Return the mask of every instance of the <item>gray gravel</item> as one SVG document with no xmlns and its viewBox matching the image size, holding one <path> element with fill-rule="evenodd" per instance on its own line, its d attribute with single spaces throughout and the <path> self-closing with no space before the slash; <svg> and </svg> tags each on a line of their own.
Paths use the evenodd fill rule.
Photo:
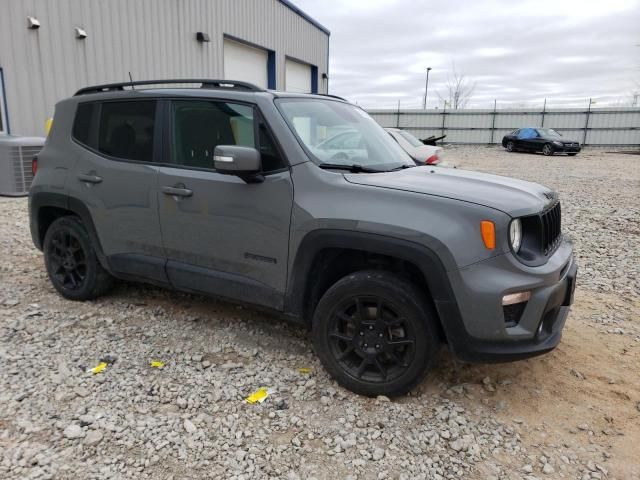
<svg viewBox="0 0 640 480">
<path fill-rule="evenodd" d="M 236 478 L 333 479 L 582 478 L 610 478 L 604 449 L 586 442 L 583 448 L 544 444 L 535 449 L 526 439 L 533 429 L 518 418 L 498 420 L 495 413 L 509 406 L 489 402 L 496 389 L 509 388 L 510 379 L 481 378 L 476 388 L 449 380 L 448 371 L 439 370 L 412 394 L 398 399 L 359 397 L 337 386 L 320 367 L 304 331 L 251 310 L 208 299 L 121 282 L 111 294 L 93 302 L 73 303 L 60 298 L 47 281 L 40 253 L 33 248 L 29 237 L 26 199 L 0 198 L 0 473 L 0 478 Z M 608 157 L 601 152 L 551 160 L 536 156 L 507 156 L 493 148 L 450 148 L 448 160 L 474 168 L 540 181 L 562 191 L 565 228 L 575 240 L 581 266 L 579 288 L 599 292 L 614 292 L 624 298 L 638 298 L 640 227 L 638 159 L 611 155 L 613 164 L 595 159 Z M 622 302 L 607 315 L 591 319 L 598 329 L 622 328 L 622 335 L 639 335 L 632 311 Z M 273 392 L 263 403 L 249 405 L 242 400 L 261 386 Z M 444 353 L 444 369 L 459 369 L 460 365 Z M 88 372 L 103 359 L 110 362 L 99 375 Z M 152 368 L 150 361 L 164 361 L 164 368 Z"/>
</svg>

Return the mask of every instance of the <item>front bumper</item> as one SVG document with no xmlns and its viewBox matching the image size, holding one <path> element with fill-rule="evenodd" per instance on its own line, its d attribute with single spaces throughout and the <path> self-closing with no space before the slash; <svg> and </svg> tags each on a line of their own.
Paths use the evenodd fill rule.
<svg viewBox="0 0 640 480">
<path fill-rule="evenodd" d="M 566 145 L 561 147 L 554 145 L 554 151 L 560 153 L 577 153 L 581 151 L 581 147 L 579 146 L 566 146 Z"/>
<path fill-rule="evenodd" d="M 573 298 L 577 273 L 577 265 L 573 256 L 571 243 L 565 240 L 546 264 L 538 267 L 528 267 L 522 264 L 511 254 L 505 254 L 474 264 L 459 271 L 449 273 L 450 281 L 456 299 L 456 303 L 436 305 L 444 321 L 445 333 L 451 349 L 460 358 L 467 361 L 494 362 L 522 359 L 545 353 L 556 347 L 560 341 L 563 329 Z M 515 323 L 505 318 L 502 302 L 503 295 L 522 291 L 531 291 L 531 297 L 524 307 Z"/>
</svg>

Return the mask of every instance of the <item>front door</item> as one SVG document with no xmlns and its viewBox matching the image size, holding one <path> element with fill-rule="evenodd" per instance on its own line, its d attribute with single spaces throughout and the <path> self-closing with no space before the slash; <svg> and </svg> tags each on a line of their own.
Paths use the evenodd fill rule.
<svg viewBox="0 0 640 480">
<path fill-rule="evenodd" d="M 158 201 L 163 242 L 168 257 L 167 274 L 174 287 L 201 292 L 278 309 L 282 308 L 285 289 L 290 219 L 293 200 L 293 187 L 288 167 L 255 107 L 247 104 L 198 99 L 172 101 L 167 105 L 168 119 L 169 166 L 160 167 Z M 237 145 L 258 148 L 261 153 L 265 181 L 259 183 L 247 183 L 238 177 L 217 173 L 214 168 L 214 150 L 217 145 Z"/>
<path fill-rule="evenodd" d="M 118 274 L 166 284 L 166 276 L 164 268 L 165 258 L 160 231 L 157 200 L 158 149 L 154 147 L 159 143 L 160 137 L 156 128 L 158 115 L 157 102 L 152 99 L 141 100 L 86 102 L 79 104 L 74 122 L 73 132 L 75 155 L 78 159 L 75 170 L 67 182 L 70 197 L 79 201 L 88 208 L 102 249 L 109 260 L 110 267 Z"/>
</svg>

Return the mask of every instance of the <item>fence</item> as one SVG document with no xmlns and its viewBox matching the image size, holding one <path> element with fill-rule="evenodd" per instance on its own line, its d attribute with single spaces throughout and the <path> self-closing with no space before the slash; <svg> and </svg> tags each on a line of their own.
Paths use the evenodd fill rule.
<svg viewBox="0 0 640 480">
<path fill-rule="evenodd" d="M 445 142 L 456 144 L 489 144 L 500 143 L 504 135 L 518 128 L 529 127 L 540 127 L 553 128 L 567 138 L 579 141 L 584 145 L 599 146 L 640 146 L 640 108 L 627 107 L 603 108 L 519 110 L 508 109 L 422 110 L 368 110 L 369 114 L 384 127 L 393 127 L 407 130 L 420 139 L 432 136 L 447 135 Z"/>
</svg>

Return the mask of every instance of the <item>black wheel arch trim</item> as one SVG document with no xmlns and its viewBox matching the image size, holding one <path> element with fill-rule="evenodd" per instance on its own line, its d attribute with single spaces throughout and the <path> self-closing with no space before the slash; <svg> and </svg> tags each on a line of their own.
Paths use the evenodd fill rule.
<svg viewBox="0 0 640 480">
<path fill-rule="evenodd" d="M 314 280 L 308 277 L 316 255 L 323 250 L 331 248 L 358 250 L 400 259 L 414 264 L 424 276 L 446 336 L 450 337 L 447 324 L 451 322 L 458 323 L 452 317 L 457 315 L 457 320 L 461 320 L 454 294 L 449 281 L 446 269 L 439 255 L 433 250 L 418 243 L 379 234 L 333 229 L 323 229 L 310 232 L 301 240 L 288 280 L 288 285 L 285 300 L 285 310 L 288 314 L 300 317 L 308 324 L 308 319 L 302 318 L 305 314 L 305 293 L 309 282 Z"/>
<path fill-rule="evenodd" d="M 96 231 L 92 217 L 88 208 L 82 201 L 69 195 L 49 192 L 39 192 L 30 194 L 29 201 L 30 225 L 31 234 L 34 245 L 40 250 L 43 248 L 42 243 L 45 232 L 41 231 L 41 227 L 39 224 L 39 214 L 41 209 L 47 207 L 52 207 L 66 210 L 79 217 L 87 230 L 93 245 L 100 264 L 106 269 L 110 271 L 108 260 L 104 254 L 99 238 Z"/>
</svg>

